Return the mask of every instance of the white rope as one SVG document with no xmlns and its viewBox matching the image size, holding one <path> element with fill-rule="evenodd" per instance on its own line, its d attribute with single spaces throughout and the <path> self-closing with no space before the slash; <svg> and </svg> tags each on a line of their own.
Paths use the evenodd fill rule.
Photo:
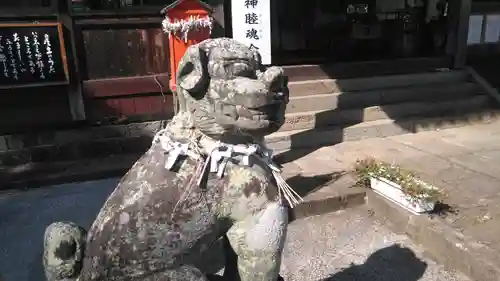
<svg viewBox="0 0 500 281">
<path fill-rule="evenodd" d="M 274 178 L 276 182 L 278 190 L 278 195 L 280 198 L 280 202 L 282 202 L 282 198 L 284 197 L 292 208 L 304 201 L 302 197 L 294 191 L 292 187 L 289 186 L 284 179 L 281 174 L 281 170 L 277 166 L 272 160 L 272 156 L 270 150 L 267 150 L 266 157 L 261 159 L 266 163 L 271 170 Z"/>
<path fill-rule="evenodd" d="M 171 216 L 172 221 L 173 219 L 176 211 L 180 203 L 184 201 L 191 193 L 193 189 L 194 185 L 192 183 L 194 179 L 194 177 L 192 177 L 187 185 L 186 189 L 185 190 L 182 194 L 178 201 L 176 203 L 174 207 Z M 198 166 L 195 172 L 195 175 L 199 173 L 199 168 Z M 204 171 L 204 168 L 202 168 L 202 171 Z M 200 178 L 202 178 L 201 176 Z"/>
<path fill-rule="evenodd" d="M 227 164 L 230 159 L 235 159 L 238 157 L 240 165 L 250 166 L 250 156 L 254 156 L 265 164 L 271 171 L 271 173 L 276 181 L 280 203 L 282 203 L 284 198 L 292 208 L 304 201 L 286 182 L 281 175 L 281 171 L 278 167 L 272 160 L 272 151 L 261 145 L 234 145 L 226 144 L 218 142 L 211 142 L 206 154 L 201 170 L 194 173 L 200 177 L 197 180 L 197 186 L 201 186 L 203 179 L 207 172 L 212 173 L 216 173 L 217 177 L 222 178 L 226 169 Z M 168 155 L 164 168 L 171 170 L 182 154 L 195 159 L 200 159 L 202 154 L 198 144 L 194 142 L 184 142 L 174 141 L 165 134 L 167 130 L 161 130 L 155 136 L 153 143 L 159 143 Z"/>
</svg>

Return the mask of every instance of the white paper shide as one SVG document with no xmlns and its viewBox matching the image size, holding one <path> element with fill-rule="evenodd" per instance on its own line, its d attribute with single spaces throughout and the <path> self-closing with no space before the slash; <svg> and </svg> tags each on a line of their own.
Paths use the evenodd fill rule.
<svg viewBox="0 0 500 281">
<path fill-rule="evenodd" d="M 180 36 L 183 40 L 187 42 L 188 40 L 189 33 L 195 31 L 203 29 L 209 29 L 210 33 L 211 33 L 213 26 L 213 18 L 210 16 L 202 16 L 204 17 L 196 16 L 192 16 L 187 19 L 180 19 L 182 20 L 174 19 L 169 19 L 168 14 L 162 22 L 163 31 L 171 36 Z"/>
<path fill-rule="evenodd" d="M 242 1 L 233 1 L 232 5 L 232 17 L 233 39 L 234 39 L 242 43 L 259 52 L 262 58 L 262 63 L 265 65 L 271 65 L 271 25 L 270 0 L 244 0 Z"/>
</svg>

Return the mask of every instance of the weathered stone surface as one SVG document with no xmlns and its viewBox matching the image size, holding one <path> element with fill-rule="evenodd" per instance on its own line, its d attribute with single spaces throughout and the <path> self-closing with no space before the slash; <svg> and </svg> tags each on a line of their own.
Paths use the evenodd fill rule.
<svg viewBox="0 0 500 281">
<path fill-rule="evenodd" d="M 65 280 L 94 281 L 101 280 L 139 280 L 143 281 L 178 280 L 206 281 L 208 277 L 194 264 L 199 264 L 200 255 L 225 234 L 230 248 L 236 253 L 239 262 L 227 264 L 225 274 L 230 279 L 238 278 L 243 281 L 275 281 L 278 277 L 288 220 L 288 211 L 278 191 L 279 178 L 274 175 L 266 149 L 261 143 L 263 137 L 277 130 L 283 124 L 288 95 L 287 80 L 281 68 L 271 67 L 266 69 L 262 66 L 259 54 L 230 38 L 208 39 L 188 48 L 179 65 L 177 83 L 180 111 L 165 128 L 156 135 L 152 145 L 121 180 L 102 208 L 87 235 L 84 253 L 75 250 L 74 241 L 80 242 L 84 234 L 76 225 L 56 223 L 49 226 L 45 240 L 44 265 L 48 281 Z M 121 150 L 117 142 L 113 148 L 107 148 L 107 142 L 99 149 L 88 150 L 86 154 L 98 155 L 109 149 Z M 226 153 L 233 149 L 237 151 L 223 156 L 219 162 L 214 162 L 215 152 Z M 176 147 L 186 147 L 176 155 Z"/>
</svg>

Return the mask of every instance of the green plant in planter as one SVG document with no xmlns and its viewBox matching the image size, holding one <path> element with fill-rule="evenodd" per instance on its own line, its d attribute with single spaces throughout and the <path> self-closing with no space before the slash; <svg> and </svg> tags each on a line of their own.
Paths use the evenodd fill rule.
<svg viewBox="0 0 500 281">
<path fill-rule="evenodd" d="M 361 160 L 357 160 L 354 166 L 354 170 L 358 177 L 358 185 L 366 187 L 370 187 L 370 178 L 382 178 L 399 185 L 404 193 L 413 198 L 423 199 L 427 201 L 438 201 L 443 195 L 439 189 L 435 188 L 431 188 L 426 184 L 413 172 L 405 170 L 396 165 L 390 164 L 383 162 L 377 161 L 373 158 L 368 158 Z"/>
</svg>

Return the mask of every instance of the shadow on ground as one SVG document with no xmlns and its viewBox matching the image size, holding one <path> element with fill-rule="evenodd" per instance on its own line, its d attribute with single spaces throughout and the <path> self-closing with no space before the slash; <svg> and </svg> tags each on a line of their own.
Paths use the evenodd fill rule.
<svg viewBox="0 0 500 281">
<path fill-rule="evenodd" d="M 427 268 L 427 263 L 419 259 L 411 249 L 396 244 L 377 251 L 370 255 L 364 263 L 360 265 L 353 265 L 319 281 L 418 281 L 424 274 Z"/>
<path fill-rule="evenodd" d="M 311 193 L 313 193 L 321 188 L 333 183 L 343 176 L 347 174 L 347 172 L 342 171 L 340 172 L 335 172 L 327 174 L 313 176 L 309 177 L 307 176 L 303 176 L 299 174 L 287 179 L 286 181 L 290 186 L 294 187 L 294 190 L 302 197 L 304 197 Z"/>
<path fill-rule="evenodd" d="M 439 201 L 440 202 L 437 202 L 433 211 L 429 214 L 431 219 L 437 217 L 441 218 L 445 218 L 451 215 L 457 215 L 459 214 L 459 210 L 454 206 L 447 204 L 443 202 Z"/>
</svg>

